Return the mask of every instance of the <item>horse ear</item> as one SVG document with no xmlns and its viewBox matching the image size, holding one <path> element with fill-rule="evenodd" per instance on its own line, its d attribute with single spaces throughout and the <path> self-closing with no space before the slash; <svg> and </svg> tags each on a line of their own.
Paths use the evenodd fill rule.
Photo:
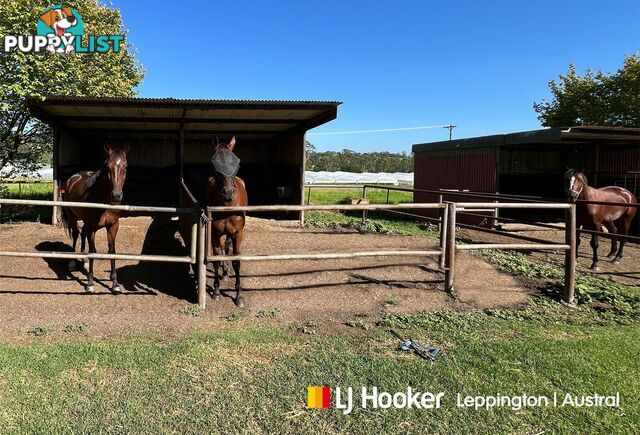
<svg viewBox="0 0 640 435">
<path fill-rule="evenodd" d="M 219 143 L 219 138 L 216 136 L 218 135 L 214 136 L 212 143 L 215 149 L 216 148 L 217 148 L 220 142 Z"/>
<path fill-rule="evenodd" d="M 234 148 L 236 144 L 236 139 L 234 135 L 231 140 L 227 146 L 228 149 L 232 151 L 233 151 Z"/>
<path fill-rule="evenodd" d="M 128 142 L 125 146 L 124 150 L 125 154 L 128 154 L 130 150 L 130 145 Z"/>
<path fill-rule="evenodd" d="M 104 146 L 104 150 L 106 155 L 109 156 L 111 154 L 112 150 L 110 146 L 110 145 L 105 143 Z"/>
</svg>

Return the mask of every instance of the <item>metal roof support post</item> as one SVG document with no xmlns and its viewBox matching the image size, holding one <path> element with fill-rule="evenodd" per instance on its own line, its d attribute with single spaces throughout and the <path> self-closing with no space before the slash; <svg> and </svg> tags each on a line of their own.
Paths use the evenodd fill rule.
<svg viewBox="0 0 640 435">
<path fill-rule="evenodd" d="M 59 200 L 60 192 L 60 183 L 58 177 L 59 156 L 60 134 L 60 129 L 54 124 L 53 129 L 54 136 L 53 143 L 53 200 L 55 201 Z M 54 206 L 52 209 L 52 225 L 57 225 L 61 212 L 61 208 L 58 206 Z"/>
<path fill-rule="evenodd" d="M 184 121 L 180 121 L 179 138 L 179 142 L 177 148 L 176 158 L 176 162 L 178 167 L 178 187 L 179 191 L 178 194 L 179 202 L 179 206 L 183 206 L 182 202 L 181 185 L 184 179 Z"/>
</svg>

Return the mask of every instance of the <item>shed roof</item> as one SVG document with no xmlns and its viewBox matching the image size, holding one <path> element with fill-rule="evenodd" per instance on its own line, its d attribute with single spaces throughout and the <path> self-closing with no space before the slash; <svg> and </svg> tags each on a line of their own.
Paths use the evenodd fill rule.
<svg viewBox="0 0 640 435">
<path fill-rule="evenodd" d="M 576 127 L 559 127 L 528 131 L 486 136 L 418 144 L 413 144 L 412 152 L 437 151 L 464 148 L 480 148 L 510 146 L 524 146 L 540 144 L 556 144 L 560 145 L 592 142 L 605 143 L 612 143 L 631 142 L 640 143 L 640 128 L 603 127 L 589 126 L 580 126 Z"/>
<path fill-rule="evenodd" d="M 44 100 L 33 98 L 29 100 L 29 108 L 36 117 L 45 122 L 98 135 L 133 135 L 137 134 L 165 136 L 176 136 L 183 124 L 185 136 L 237 135 L 247 139 L 269 139 L 291 131 L 303 132 L 335 119 L 337 115 L 337 106 L 342 103 L 335 101 L 279 101 L 257 100 L 233 100 L 150 98 L 91 97 L 72 96 L 47 96 Z"/>
</svg>

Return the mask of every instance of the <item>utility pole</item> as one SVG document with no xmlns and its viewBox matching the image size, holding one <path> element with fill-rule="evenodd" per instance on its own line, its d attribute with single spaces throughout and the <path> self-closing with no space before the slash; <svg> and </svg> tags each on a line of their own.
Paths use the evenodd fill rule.
<svg viewBox="0 0 640 435">
<path fill-rule="evenodd" d="M 452 139 L 452 133 L 453 129 L 457 127 L 457 125 L 449 124 L 449 125 L 442 127 L 449 129 L 449 141 L 453 140 Z"/>
</svg>

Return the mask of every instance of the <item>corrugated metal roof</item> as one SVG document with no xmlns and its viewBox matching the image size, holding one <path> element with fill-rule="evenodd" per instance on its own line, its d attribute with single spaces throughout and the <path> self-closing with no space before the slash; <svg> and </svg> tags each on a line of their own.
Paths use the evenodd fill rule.
<svg viewBox="0 0 640 435">
<path fill-rule="evenodd" d="M 278 107 L 287 106 L 297 107 L 310 106 L 321 106 L 336 107 L 342 103 L 338 101 L 304 100 L 245 100 L 241 99 L 237 100 L 227 99 L 192 99 L 158 98 L 122 97 L 100 97 L 78 96 L 52 96 L 45 96 L 44 100 L 34 99 L 30 99 L 30 102 L 36 103 L 40 101 L 45 104 L 71 103 L 108 105 L 113 104 L 117 105 L 128 104 L 143 106 L 148 105 L 181 107 L 186 105 L 217 106 L 249 106 L 253 107 L 258 106 Z"/>
<path fill-rule="evenodd" d="M 335 119 L 337 115 L 337 107 L 342 103 L 335 101 L 321 101 L 225 100 L 203 99 L 91 97 L 73 96 L 48 96 L 43 99 L 29 98 L 29 107 L 34 115 L 43 121 L 63 127 L 113 134 L 126 134 L 130 132 L 146 132 L 161 135 L 176 135 L 182 123 L 185 134 L 214 135 L 233 134 L 256 137 L 273 137 L 292 130 L 305 131 Z"/>
<path fill-rule="evenodd" d="M 482 148 L 488 146 L 521 146 L 540 144 L 566 144 L 591 141 L 616 142 L 630 141 L 635 142 L 640 142 L 640 128 L 605 127 L 587 126 L 579 126 L 575 127 L 559 127 L 528 131 L 486 136 L 418 144 L 414 144 L 411 150 L 415 153 L 442 150 L 449 150 L 461 148 Z"/>
</svg>

